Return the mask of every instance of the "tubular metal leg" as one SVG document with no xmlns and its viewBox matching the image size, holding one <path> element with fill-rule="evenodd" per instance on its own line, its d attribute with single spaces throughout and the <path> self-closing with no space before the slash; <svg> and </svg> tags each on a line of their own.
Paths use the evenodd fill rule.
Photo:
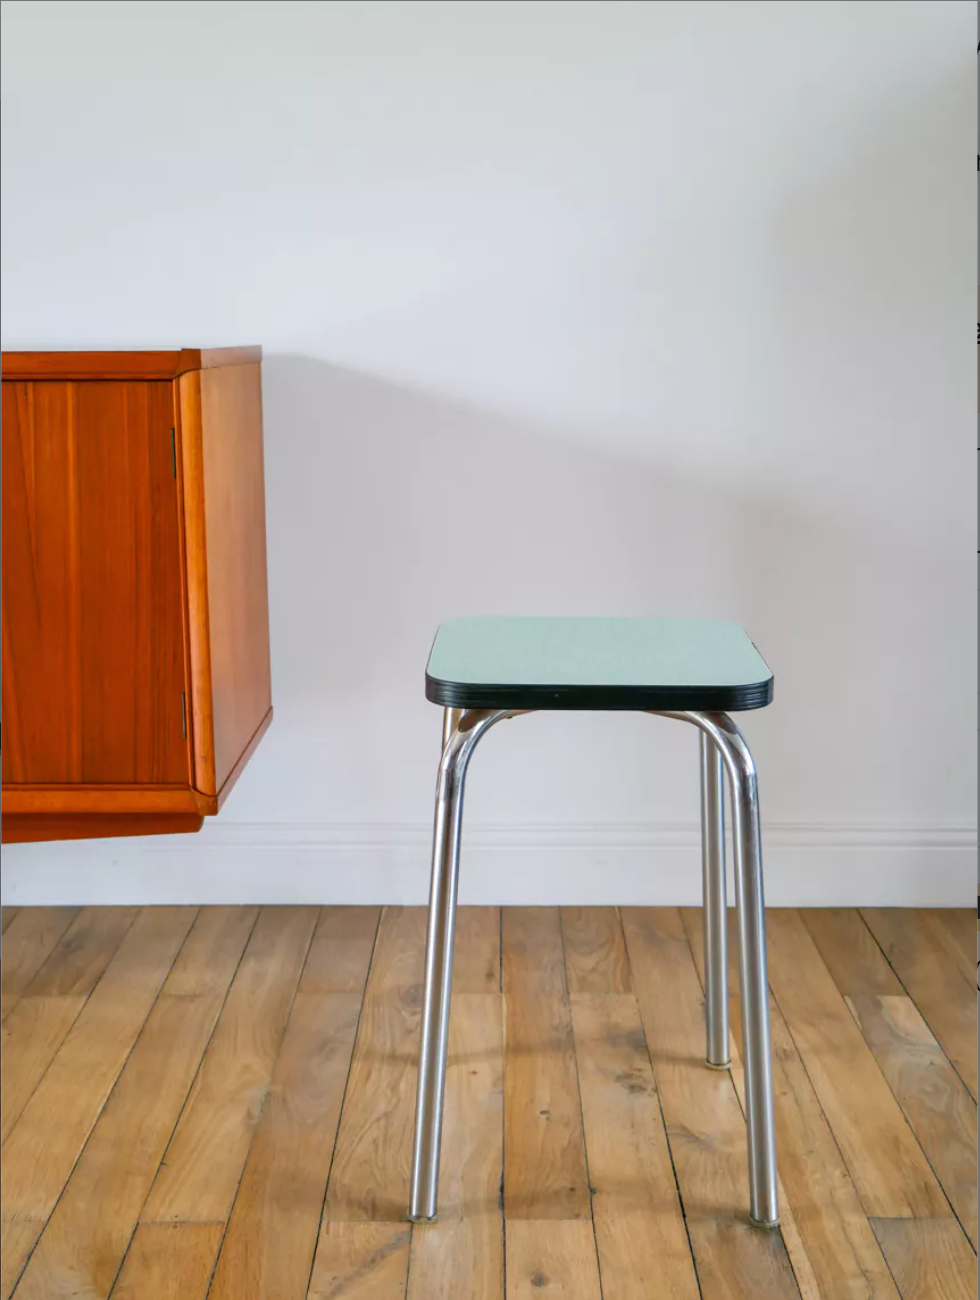
<svg viewBox="0 0 980 1300">
<path fill-rule="evenodd" d="M 716 745 L 705 731 L 700 732 L 702 865 L 703 877 L 703 911 L 702 915 L 706 977 L 705 982 L 706 1046 L 707 1064 L 713 1068 L 726 1069 L 730 1064 L 727 979 L 726 886 L 725 864 L 723 760 Z"/>
<path fill-rule="evenodd" d="M 756 769 L 748 748 L 739 735 L 740 747 L 734 751 L 731 767 L 735 875 L 739 933 L 742 1031 L 749 1146 L 750 1214 L 758 1226 L 775 1226 L 779 1222 L 771 1052 L 760 822 Z"/>
<path fill-rule="evenodd" d="M 466 768 L 474 746 L 489 727 L 508 713 L 488 710 L 465 711 L 446 708 L 444 718 L 444 740 L 436 793 L 432 872 L 429 905 L 414 1148 L 409 1215 L 415 1221 L 433 1220 L 436 1216 L 439 1161 L 450 1002 L 463 797 Z"/>
<path fill-rule="evenodd" d="M 758 1227 L 775 1228 L 779 1221 L 764 908 L 758 792 L 756 768 L 748 746 L 734 722 L 725 713 L 663 712 L 659 714 L 696 724 L 718 747 L 731 781 L 736 891 L 739 928 L 741 1005 L 748 1137 L 748 1161 L 751 1219 Z"/>
</svg>

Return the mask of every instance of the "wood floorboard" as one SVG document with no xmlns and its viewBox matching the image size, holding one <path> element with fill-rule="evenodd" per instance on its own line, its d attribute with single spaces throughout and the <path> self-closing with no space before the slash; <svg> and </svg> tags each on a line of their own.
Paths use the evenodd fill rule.
<svg viewBox="0 0 980 1300">
<path fill-rule="evenodd" d="M 601 1300 L 602 1295 L 596 1256 L 596 1241 L 588 1220 L 516 1220 L 507 1227 L 507 1300 Z M 612 1289 L 607 1294 L 618 1297 L 624 1293 Z M 645 1291 L 645 1295 L 665 1295 L 669 1293 Z"/>
<path fill-rule="evenodd" d="M 926 924 L 957 965 L 965 981 L 972 984 L 976 975 L 977 955 L 976 916 L 971 909 L 923 909 L 921 913 Z"/>
<path fill-rule="evenodd" d="M 0 1063 L 0 1139 L 4 1141 L 84 1005 L 137 916 L 138 908 L 86 908 L 71 924 L 46 962 L 42 965 L 3 1024 Z"/>
<path fill-rule="evenodd" d="M 846 1168 L 828 1122 L 779 1007 L 771 997 L 770 1011 L 773 1046 L 773 1071 L 777 1145 L 779 1161 L 782 1233 L 803 1300 L 821 1300 L 825 1297 L 860 1296 L 870 1300 L 899 1300 L 896 1287 Z M 685 924 L 703 988 L 705 977 L 703 938 L 699 912 Z M 744 1107 L 744 1084 L 738 1044 L 732 1042 L 732 1075 Z M 730 944 L 729 985 L 737 985 L 737 944 Z M 737 1024 L 738 997 L 734 998 Z"/>
<path fill-rule="evenodd" d="M 977 1010 L 974 978 L 965 974 L 917 911 L 902 909 L 862 909 L 862 915 L 908 993 L 975 1100 L 977 1096 Z"/>
<path fill-rule="evenodd" d="M 33 1241 L 37 1240 L 56 1203 L 149 1014 L 160 989 L 196 917 L 196 908 L 163 907 L 144 910 L 133 925 L 18 1119 L 5 1143 L 0 1168 L 0 1217 L 33 1225 Z"/>
<path fill-rule="evenodd" d="M 269 1083 L 281 1039 L 317 919 L 317 909 L 304 907 L 264 907 L 255 925 L 200 1068 L 141 1216 L 144 1221 L 215 1222 L 228 1218 Z"/>
<path fill-rule="evenodd" d="M 963 1300 L 976 1290 L 976 1111 L 967 1056 L 976 1049 L 973 913 L 828 909 L 769 913 L 773 1070 L 783 1227 L 763 1233 L 749 1226 L 736 943 L 730 943 L 731 1070 L 715 1073 L 704 1066 L 702 917 L 696 909 L 460 908 L 457 930 L 438 1220 L 414 1227 L 406 1222 L 426 923 L 424 908 L 5 908 L 1 967 L 4 977 L 0 1300 L 443 1300 L 642 1300 Z"/>
<path fill-rule="evenodd" d="M 500 988 L 491 994 L 461 994 L 453 999 L 449 1027 L 449 1062 L 446 1081 L 446 1121 L 443 1135 L 438 1220 L 414 1226 L 409 1261 L 408 1300 L 426 1300 L 435 1296 L 465 1296 L 472 1300 L 504 1300 L 503 1219 L 500 1200 L 503 1160 L 502 1078 L 504 1069 Z"/>
<path fill-rule="evenodd" d="M 702 991 L 680 913 L 670 908 L 624 908 L 623 919 L 634 984 L 662 1108 L 703 1298 L 764 1294 L 770 1300 L 800 1296 L 780 1231 L 755 1230 L 747 1218 L 746 1126 L 730 1073 L 705 1068 Z"/>
<path fill-rule="evenodd" d="M 13 906 L 5 906 L 0 909 L 0 934 L 5 933 L 8 927 L 15 918 L 20 909 Z"/>
<path fill-rule="evenodd" d="M 225 1226 L 221 1223 L 141 1223 L 138 1228 L 112 1295 L 112 1300 L 205 1300 Z"/>
<path fill-rule="evenodd" d="M 318 1237 L 321 1210 L 361 1004 L 360 993 L 299 993 L 295 1001 L 231 1215 L 210 1295 L 212 1300 L 238 1300 L 242 1296 L 275 1294 L 278 1300 L 304 1300 Z"/>
<path fill-rule="evenodd" d="M 977 1107 L 912 1002 L 906 997 L 878 997 L 871 994 L 847 999 L 851 1010 L 861 1029 L 975 1251 L 977 1244 Z"/>
<path fill-rule="evenodd" d="M 583 1108 L 595 1236 L 605 1291 L 621 1300 L 639 1300 L 656 1293 L 665 1300 L 698 1300 L 698 1287 L 658 1098 L 638 1008 L 632 994 L 574 995 L 572 998 L 574 1037 Z"/>
<path fill-rule="evenodd" d="M 768 916 L 769 972 L 771 987 L 867 1213 L 876 1217 L 941 1216 L 950 1213 L 948 1202 L 877 1063 L 797 911 L 776 910 Z"/>
<path fill-rule="evenodd" d="M 350 1222 L 324 1222 L 321 1227 L 307 1300 L 405 1300 L 411 1230 L 408 1224 L 354 1221 Z"/>
<path fill-rule="evenodd" d="M 504 1073 L 504 1200 L 508 1219 L 570 1219 L 590 1217 L 590 1197 L 584 1137 L 559 915 L 557 908 L 504 908 L 502 917 L 505 1068 Z"/>
<path fill-rule="evenodd" d="M 0 960 L 0 1019 L 5 1020 L 24 991 L 78 914 L 78 908 L 70 907 L 21 908 L 4 932 Z"/>
<path fill-rule="evenodd" d="M 364 998 L 326 1198 L 324 1217 L 330 1221 L 366 1220 L 388 1222 L 403 1221 L 407 1213 L 420 1022 L 421 992 L 424 963 L 425 914 L 422 908 L 385 908 L 382 914 Z"/>
<path fill-rule="evenodd" d="M 570 994 L 632 994 L 631 973 L 618 909 L 611 907 L 562 907 L 561 918 L 568 987 Z"/>
<path fill-rule="evenodd" d="M 903 1219 L 873 1219 L 872 1224 L 904 1300 L 973 1300 L 977 1293 L 977 1259 L 953 1220 Z"/>
<path fill-rule="evenodd" d="M 17 1300 L 45 1300 L 52 1296 L 79 1294 L 90 1300 L 106 1300 L 132 1237 L 148 1193 L 202 1057 L 255 918 L 254 909 L 230 908 L 203 909 L 160 993 L 135 1046 L 47 1224 L 17 1290 Z"/>
</svg>

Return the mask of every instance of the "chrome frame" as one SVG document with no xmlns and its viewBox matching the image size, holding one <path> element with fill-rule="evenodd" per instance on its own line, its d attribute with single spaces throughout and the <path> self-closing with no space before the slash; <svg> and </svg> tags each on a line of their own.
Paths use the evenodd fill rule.
<svg viewBox="0 0 980 1300">
<path fill-rule="evenodd" d="M 727 988 L 727 899 L 725 857 L 723 758 L 708 733 L 702 730 L 699 737 L 700 748 L 702 865 L 703 904 L 702 915 L 705 979 L 706 1061 L 714 1069 L 728 1069 L 730 1064 Z"/>
<path fill-rule="evenodd" d="M 724 861 L 724 808 L 722 767 L 728 771 L 732 810 L 736 897 L 739 926 L 741 1004 L 748 1141 L 750 1216 L 757 1226 L 771 1228 L 779 1223 L 760 826 L 756 767 L 746 742 L 732 719 L 722 712 L 646 711 L 693 724 L 701 731 L 701 758 L 707 1045 L 708 1063 L 723 1069 L 728 1059 L 726 912 Z M 437 782 L 417 1098 L 409 1218 L 420 1223 L 436 1218 L 438 1179 L 464 787 L 469 759 L 484 734 L 500 720 L 531 710 L 464 710 L 447 708 L 444 713 L 443 746 Z"/>
</svg>

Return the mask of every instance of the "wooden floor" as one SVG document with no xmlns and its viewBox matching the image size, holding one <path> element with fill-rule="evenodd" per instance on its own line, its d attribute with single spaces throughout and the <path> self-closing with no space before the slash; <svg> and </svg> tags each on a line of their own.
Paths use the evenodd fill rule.
<svg viewBox="0 0 980 1300">
<path fill-rule="evenodd" d="M 730 1073 L 704 1067 L 700 913 L 673 909 L 460 909 L 438 1224 L 412 1228 L 406 1221 L 425 915 L 419 908 L 5 908 L 2 956 L 2 1297 L 138 1300 L 328 1300 L 606 1300 L 819 1297 L 852 1300 L 972 1300 L 976 1293 L 976 1008 L 974 915 L 968 911 L 770 911 L 769 920 L 775 1087 L 783 1210 L 782 1230 L 765 1234 L 748 1226 L 743 1082 L 736 1049 Z"/>
</svg>

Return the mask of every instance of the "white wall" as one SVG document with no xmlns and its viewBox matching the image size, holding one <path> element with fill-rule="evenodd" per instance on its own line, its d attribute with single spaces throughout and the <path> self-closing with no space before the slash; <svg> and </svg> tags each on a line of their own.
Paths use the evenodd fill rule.
<svg viewBox="0 0 980 1300">
<path fill-rule="evenodd" d="M 422 899 L 440 716 L 422 695 L 425 658 L 438 621 L 465 613 L 708 613 L 744 622 L 777 673 L 775 706 L 744 720 L 760 766 L 771 902 L 973 902 L 976 769 L 974 230 L 975 5 L 927 3 L 363 3 L 3 3 L 3 346 L 32 348 L 263 344 L 275 723 L 219 819 L 196 838 L 14 847 L 4 852 L 4 901 L 257 898 Z M 621 716 L 546 715 L 499 727 L 471 768 L 463 897 L 509 901 L 693 901 L 697 896 L 695 733 L 671 723 Z"/>
</svg>

